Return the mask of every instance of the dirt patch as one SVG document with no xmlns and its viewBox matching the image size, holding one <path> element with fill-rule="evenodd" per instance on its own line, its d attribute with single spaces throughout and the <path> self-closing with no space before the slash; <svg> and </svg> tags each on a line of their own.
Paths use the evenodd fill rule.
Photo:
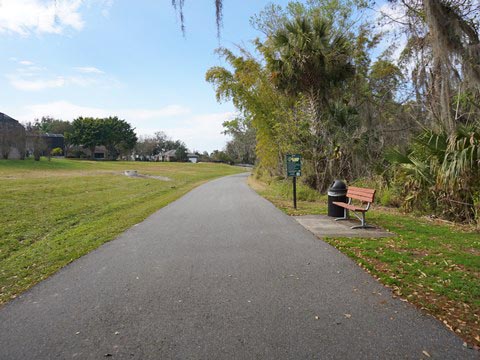
<svg viewBox="0 0 480 360">
<path fill-rule="evenodd" d="M 247 180 L 248 184 L 256 191 L 265 191 L 267 188 L 267 186 L 263 183 L 255 179 L 253 176 L 249 176 Z"/>
<path fill-rule="evenodd" d="M 464 251 L 471 254 L 476 256 L 480 256 L 480 249 L 472 248 L 467 248 L 462 250 Z"/>
<path fill-rule="evenodd" d="M 131 178 L 149 178 L 158 180 L 162 181 L 166 181 L 168 182 L 173 180 L 169 178 L 162 176 L 157 176 L 151 175 L 139 174 L 135 171 L 130 170 L 124 172 L 124 175 Z"/>
</svg>

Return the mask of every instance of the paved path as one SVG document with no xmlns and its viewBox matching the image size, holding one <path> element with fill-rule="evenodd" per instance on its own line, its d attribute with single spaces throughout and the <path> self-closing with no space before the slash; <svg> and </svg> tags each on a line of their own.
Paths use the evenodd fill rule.
<svg viewBox="0 0 480 360">
<path fill-rule="evenodd" d="M 159 211 L 115 240 L 73 263 L 0 310 L 0 359 L 288 359 L 421 359 L 424 351 L 436 359 L 472 359 L 479 355 L 462 346 L 462 341 L 431 317 L 425 316 L 408 304 L 392 299 L 390 293 L 344 255 L 315 237 L 301 226 L 249 189 L 245 182 L 245 175 L 237 175 L 209 182 Z"/>
<path fill-rule="evenodd" d="M 357 226 L 361 223 L 352 215 L 350 220 L 343 221 L 335 221 L 335 218 L 324 215 L 304 215 L 302 216 L 295 216 L 294 219 L 304 227 L 321 239 L 329 237 L 364 238 L 379 238 L 396 236 L 394 234 L 378 227 L 362 229 L 363 228 L 352 229 L 351 226 Z"/>
</svg>

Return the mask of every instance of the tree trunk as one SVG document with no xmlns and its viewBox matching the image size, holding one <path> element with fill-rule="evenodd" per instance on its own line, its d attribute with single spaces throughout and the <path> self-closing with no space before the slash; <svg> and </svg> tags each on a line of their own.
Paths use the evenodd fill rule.
<svg viewBox="0 0 480 360">
<path fill-rule="evenodd" d="M 315 188 L 319 191 L 323 191 L 325 187 L 325 183 L 327 179 L 326 173 L 328 170 L 326 167 L 325 160 L 324 147 L 326 143 L 325 140 L 325 135 L 322 126 L 321 118 L 322 108 L 318 93 L 312 92 L 309 95 L 310 110 L 312 119 L 311 130 L 314 140 L 312 163 L 315 175 Z"/>
</svg>

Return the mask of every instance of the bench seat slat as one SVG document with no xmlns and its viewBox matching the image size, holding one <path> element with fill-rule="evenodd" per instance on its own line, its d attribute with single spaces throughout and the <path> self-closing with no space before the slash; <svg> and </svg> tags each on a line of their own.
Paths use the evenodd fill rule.
<svg viewBox="0 0 480 360">
<path fill-rule="evenodd" d="M 349 187 L 347 193 L 347 197 L 354 199 L 359 200 L 363 202 L 372 203 L 374 200 L 374 198 L 376 190 L 374 189 L 369 189 L 354 187 Z"/>
<path fill-rule="evenodd" d="M 357 193 L 352 191 L 348 191 L 347 193 L 347 197 L 363 197 L 371 199 L 375 196 L 372 194 Z"/>
<path fill-rule="evenodd" d="M 376 190 L 374 189 L 363 188 L 355 187 L 350 186 L 349 188 L 348 186 L 348 190 L 369 194 L 375 194 Z"/>
<path fill-rule="evenodd" d="M 375 189 L 371 189 L 354 187 L 349 187 L 346 196 L 349 198 L 348 203 L 342 202 L 333 202 L 334 205 L 344 208 L 344 217 L 335 219 L 338 220 L 345 220 L 349 219 L 349 210 L 354 212 L 357 218 L 361 221 L 361 225 L 352 227 L 353 228 L 367 228 L 372 226 L 367 225 L 365 219 L 366 212 L 369 210 L 371 203 L 373 203 L 376 191 Z M 357 204 L 359 200 L 365 207 L 355 206 L 352 200 L 357 200 L 355 201 Z M 361 218 L 357 213 L 361 213 Z"/>
<path fill-rule="evenodd" d="M 363 195 L 348 193 L 347 191 L 347 197 L 369 203 L 373 202 L 373 196 Z"/>
<path fill-rule="evenodd" d="M 341 207 L 346 208 L 349 210 L 361 212 L 366 212 L 367 210 L 363 209 L 365 208 L 355 206 L 353 205 L 341 202 L 333 202 L 333 204 L 334 204 Z"/>
</svg>

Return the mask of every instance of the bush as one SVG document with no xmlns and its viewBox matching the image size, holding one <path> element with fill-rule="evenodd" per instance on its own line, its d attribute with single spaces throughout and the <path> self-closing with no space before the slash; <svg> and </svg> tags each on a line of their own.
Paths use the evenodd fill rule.
<svg viewBox="0 0 480 360">
<path fill-rule="evenodd" d="M 85 152 L 84 152 L 80 150 L 76 150 L 69 152 L 68 158 L 79 158 L 83 159 L 88 158 L 88 157 Z"/>
<path fill-rule="evenodd" d="M 384 173 L 384 178 L 381 176 L 374 176 L 367 178 L 363 178 L 355 180 L 354 182 L 348 185 L 360 187 L 370 188 L 376 190 L 375 202 L 380 204 L 384 206 L 401 207 L 402 203 L 401 188 L 398 184 L 392 181 L 388 182 Z"/>
<path fill-rule="evenodd" d="M 57 148 L 52 149 L 50 153 L 51 156 L 59 156 L 63 155 L 63 152 L 61 148 L 57 147 Z"/>
</svg>

